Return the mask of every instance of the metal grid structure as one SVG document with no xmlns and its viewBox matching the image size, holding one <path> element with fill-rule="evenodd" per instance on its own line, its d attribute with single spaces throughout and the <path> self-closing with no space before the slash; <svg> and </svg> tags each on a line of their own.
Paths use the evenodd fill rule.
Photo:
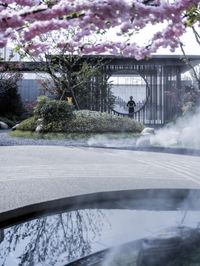
<svg viewBox="0 0 200 266">
<path fill-rule="evenodd" d="M 146 99 L 143 105 L 138 107 L 135 111 L 132 117 L 136 120 L 141 122 L 146 125 L 162 125 L 172 120 L 179 114 L 180 110 L 181 88 L 181 73 L 189 69 L 188 68 L 185 63 L 180 56 L 154 56 L 153 58 L 146 60 L 136 61 L 135 59 L 125 58 L 117 58 L 117 57 L 110 59 L 106 65 L 104 71 L 107 76 L 117 75 L 117 73 L 126 75 L 136 73 L 144 79 L 146 83 Z M 196 56 L 191 56 L 190 59 L 195 64 L 200 64 L 200 57 Z M 118 115 L 127 116 L 128 114 L 121 113 L 116 111 L 112 109 L 111 112 Z"/>
</svg>

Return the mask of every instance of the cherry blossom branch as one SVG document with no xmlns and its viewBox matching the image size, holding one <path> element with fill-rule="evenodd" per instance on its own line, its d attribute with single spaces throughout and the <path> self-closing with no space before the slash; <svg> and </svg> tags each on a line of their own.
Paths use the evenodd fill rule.
<svg viewBox="0 0 200 266">
<path fill-rule="evenodd" d="M 165 0 L 161 1 L 157 0 L 151 1 L 132 0 L 128 1 L 124 0 L 95 0 L 91 1 L 87 0 L 83 1 L 75 0 L 60 0 L 50 1 L 44 4 L 44 1 L 36 0 L 1 0 L 0 3 L 6 6 L 0 6 L 0 47 L 4 47 L 9 41 L 18 38 L 23 46 L 31 52 L 35 54 L 40 54 L 47 50 L 52 48 L 52 44 L 47 42 L 41 42 L 38 37 L 51 31 L 77 29 L 72 38 L 62 40 L 57 43 L 57 47 L 68 47 L 69 52 L 86 54 L 91 53 L 103 53 L 120 54 L 126 56 L 132 56 L 139 60 L 140 58 L 148 57 L 155 52 L 161 47 L 169 47 L 173 52 L 179 45 L 179 38 L 183 35 L 186 30 L 187 11 L 199 5 L 200 0 L 175 0 L 172 4 Z M 131 37 L 134 32 L 140 31 L 150 24 L 166 25 L 162 31 L 159 31 L 152 36 L 148 44 L 139 45 L 132 41 Z M 94 43 L 85 40 L 91 37 L 99 35 L 103 32 L 110 32 L 108 31 L 115 28 L 119 35 L 126 36 L 131 41 L 103 41 L 99 37 L 99 41 Z M 15 6 L 15 10 L 8 10 L 7 6 Z M 193 22 L 198 24 L 198 21 Z"/>
</svg>

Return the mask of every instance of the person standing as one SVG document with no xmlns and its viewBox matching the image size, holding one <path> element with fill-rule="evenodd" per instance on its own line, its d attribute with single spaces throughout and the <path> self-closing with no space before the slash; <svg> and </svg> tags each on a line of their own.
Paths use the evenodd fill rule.
<svg viewBox="0 0 200 266">
<path fill-rule="evenodd" d="M 129 116 L 132 117 L 133 117 L 134 112 L 134 108 L 136 105 L 135 101 L 134 101 L 132 96 L 130 96 L 130 100 L 128 101 L 127 105 L 129 109 Z"/>
</svg>

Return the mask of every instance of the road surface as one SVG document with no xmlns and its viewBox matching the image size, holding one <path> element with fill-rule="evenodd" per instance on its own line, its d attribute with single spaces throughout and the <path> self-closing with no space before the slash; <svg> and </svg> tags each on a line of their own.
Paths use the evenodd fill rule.
<svg viewBox="0 0 200 266">
<path fill-rule="evenodd" d="M 112 191 L 149 188 L 200 188 L 200 157 L 195 156 L 181 155 L 162 153 L 110 149 L 96 148 L 61 147 L 62 146 L 6 146 L 0 148 L 0 213 L 31 204 L 67 197 L 105 191 Z"/>
</svg>

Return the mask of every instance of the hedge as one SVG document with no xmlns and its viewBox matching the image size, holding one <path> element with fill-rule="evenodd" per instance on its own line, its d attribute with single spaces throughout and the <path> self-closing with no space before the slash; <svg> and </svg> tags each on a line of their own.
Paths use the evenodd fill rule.
<svg viewBox="0 0 200 266">
<path fill-rule="evenodd" d="M 117 132 L 130 132 L 137 133 L 141 132 L 144 127 L 141 123 L 137 122 L 132 119 L 128 117 L 122 117 L 105 113 L 98 112 L 94 111 L 83 110 L 81 111 L 74 111 L 73 116 L 67 119 L 56 120 L 49 122 L 43 119 L 43 132 L 57 132 L 80 133 L 96 133 Z M 37 126 L 37 119 L 35 116 L 24 121 L 19 125 L 18 129 L 26 131 L 34 131 Z"/>
</svg>

